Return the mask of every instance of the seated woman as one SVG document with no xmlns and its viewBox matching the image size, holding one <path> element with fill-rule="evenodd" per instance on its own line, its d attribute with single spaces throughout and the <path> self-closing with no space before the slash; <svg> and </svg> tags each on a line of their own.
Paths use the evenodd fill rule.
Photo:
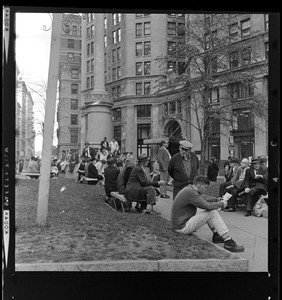
<svg viewBox="0 0 282 300">
<path fill-rule="evenodd" d="M 125 164 L 119 175 L 117 179 L 117 188 L 119 193 L 124 195 L 125 193 L 126 185 L 128 181 L 129 177 L 130 174 L 133 168 L 136 164 L 136 161 L 133 156 L 130 156 L 125 159 Z"/>
<path fill-rule="evenodd" d="M 88 166 L 88 178 L 94 178 L 98 179 L 98 181 L 93 181 L 88 182 L 88 184 L 95 185 L 97 184 L 99 180 L 102 180 L 105 178 L 100 174 L 98 172 L 97 168 L 95 166 L 95 159 L 93 156 L 90 160 L 90 162 Z"/>
</svg>

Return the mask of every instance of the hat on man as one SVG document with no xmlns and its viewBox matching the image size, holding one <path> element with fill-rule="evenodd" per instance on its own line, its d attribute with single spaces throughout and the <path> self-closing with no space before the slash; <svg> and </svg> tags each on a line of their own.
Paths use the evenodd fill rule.
<svg viewBox="0 0 282 300">
<path fill-rule="evenodd" d="M 238 163 L 239 164 L 240 163 L 239 159 L 235 157 L 231 157 L 229 160 L 230 163 Z"/>
<path fill-rule="evenodd" d="M 107 160 L 107 164 L 114 164 L 116 162 L 116 158 L 115 157 L 111 157 Z"/>
<path fill-rule="evenodd" d="M 148 156 L 147 155 L 142 153 L 142 155 L 141 153 L 138 157 L 138 161 L 140 162 L 141 161 L 145 161 L 149 160 Z"/>
<path fill-rule="evenodd" d="M 266 156 L 260 156 L 260 160 L 259 158 L 260 162 L 267 162 L 268 161 L 268 157 Z"/>
<path fill-rule="evenodd" d="M 249 164 L 249 159 L 245 158 L 243 158 L 241 162 L 242 163 L 244 163 Z"/>
<path fill-rule="evenodd" d="M 181 141 L 179 143 L 181 148 L 190 150 L 193 146 L 194 145 L 190 142 L 186 140 Z"/>
<path fill-rule="evenodd" d="M 260 161 L 258 157 L 252 157 L 251 162 L 251 164 L 259 163 Z"/>
</svg>

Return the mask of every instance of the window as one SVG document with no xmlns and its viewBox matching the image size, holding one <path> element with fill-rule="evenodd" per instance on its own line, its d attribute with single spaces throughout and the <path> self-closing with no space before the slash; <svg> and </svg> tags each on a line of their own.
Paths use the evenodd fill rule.
<svg viewBox="0 0 282 300">
<path fill-rule="evenodd" d="M 121 136 L 121 127 L 120 125 L 118 126 L 114 126 L 114 137 L 115 139 L 118 143 L 120 146 Z"/>
<path fill-rule="evenodd" d="M 116 62 L 116 50 L 115 48 L 112 52 L 112 61 L 113 63 Z"/>
<path fill-rule="evenodd" d="M 107 18 L 104 18 L 104 30 L 108 29 L 107 28 Z"/>
<path fill-rule="evenodd" d="M 72 35 L 77 36 L 77 26 L 73 25 L 72 28 Z"/>
<path fill-rule="evenodd" d="M 78 99 L 71 99 L 71 110 L 78 110 Z"/>
<path fill-rule="evenodd" d="M 90 89 L 90 77 L 87 77 L 87 89 Z"/>
<path fill-rule="evenodd" d="M 70 138 L 71 136 L 70 142 L 73 143 L 78 143 L 78 131 L 76 128 L 75 130 L 73 129 L 71 130 L 70 131 Z"/>
<path fill-rule="evenodd" d="M 117 79 L 120 79 L 121 77 L 121 67 L 119 67 L 121 66 L 117 67 Z"/>
<path fill-rule="evenodd" d="M 168 41 L 168 55 L 173 55 L 176 49 L 176 42 L 170 41 Z"/>
<path fill-rule="evenodd" d="M 149 82 L 144 82 L 144 94 L 147 95 L 151 93 L 151 83 Z"/>
<path fill-rule="evenodd" d="M 119 48 L 121 47 L 117 48 L 117 61 L 121 60 L 121 48 Z"/>
<path fill-rule="evenodd" d="M 121 21 L 121 13 L 118 13 L 117 19 L 117 23 L 120 23 Z"/>
<path fill-rule="evenodd" d="M 78 79 L 79 77 L 78 69 L 71 69 L 71 78 L 74 79 Z"/>
<path fill-rule="evenodd" d="M 185 62 L 178 62 L 178 75 L 180 75 L 184 73 L 185 73 Z"/>
<path fill-rule="evenodd" d="M 70 61 L 74 61 L 74 53 L 68 53 L 68 55 L 67 60 Z"/>
<path fill-rule="evenodd" d="M 112 71 L 112 81 L 115 81 L 116 79 L 116 68 L 113 68 Z"/>
<path fill-rule="evenodd" d="M 168 103 L 164 103 L 164 107 L 163 105 L 164 111 L 164 115 L 168 115 Z"/>
<path fill-rule="evenodd" d="M 218 103 L 219 101 L 219 87 L 216 87 L 212 89 L 211 90 L 209 94 L 209 103 Z"/>
<path fill-rule="evenodd" d="M 117 31 L 117 42 L 120 42 L 121 40 L 121 31 L 120 27 Z"/>
<path fill-rule="evenodd" d="M 141 36 L 142 36 L 142 23 L 136 23 L 136 37 Z"/>
<path fill-rule="evenodd" d="M 169 112 L 170 114 L 174 114 L 176 111 L 176 102 L 174 101 L 172 102 L 170 102 L 169 105 Z"/>
<path fill-rule="evenodd" d="M 87 72 L 90 72 L 90 61 L 87 61 Z"/>
<path fill-rule="evenodd" d="M 121 108 L 117 108 L 113 109 L 113 119 L 116 121 L 121 120 Z"/>
<path fill-rule="evenodd" d="M 218 64 L 217 57 L 212 57 L 211 60 L 211 71 L 212 73 L 216 73 L 217 71 Z"/>
<path fill-rule="evenodd" d="M 91 42 L 90 51 L 91 49 L 91 54 L 95 53 L 94 52 L 94 42 Z"/>
<path fill-rule="evenodd" d="M 181 101 L 179 101 L 181 100 L 177 101 L 177 113 L 181 113 Z"/>
<path fill-rule="evenodd" d="M 185 34 L 185 27 L 184 23 L 178 23 L 177 26 L 177 32 L 178 36 L 184 36 Z"/>
<path fill-rule="evenodd" d="M 144 25 L 144 35 L 150 35 L 151 33 L 151 23 L 149 22 L 145 22 Z"/>
<path fill-rule="evenodd" d="M 230 95 L 233 100 L 236 99 L 252 97 L 254 94 L 254 89 L 252 85 L 250 84 L 249 84 L 237 82 L 229 84 L 229 89 Z"/>
<path fill-rule="evenodd" d="M 144 75 L 150 75 L 151 73 L 151 62 L 144 62 Z"/>
<path fill-rule="evenodd" d="M 137 108 L 137 118 L 150 117 L 151 117 L 151 105 L 138 105 Z"/>
<path fill-rule="evenodd" d="M 269 29 L 269 14 L 264 14 L 264 21 L 265 27 L 265 31 L 268 31 Z"/>
<path fill-rule="evenodd" d="M 89 26 L 87 29 L 87 39 L 89 39 L 91 37 L 90 28 Z"/>
<path fill-rule="evenodd" d="M 74 40 L 72 39 L 68 39 L 68 48 L 74 48 Z"/>
<path fill-rule="evenodd" d="M 94 25 L 92 25 L 91 28 L 91 37 L 94 37 Z"/>
<path fill-rule="evenodd" d="M 107 35 L 105 35 L 104 38 L 104 46 L 106 49 L 107 45 Z"/>
<path fill-rule="evenodd" d="M 121 86 L 117 86 L 117 97 L 121 97 Z"/>
<path fill-rule="evenodd" d="M 142 75 L 143 73 L 143 69 L 142 62 L 138 62 L 137 64 L 136 62 L 136 73 L 137 77 L 138 75 Z"/>
<path fill-rule="evenodd" d="M 78 84 L 71 84 L 71 94 L 78 94 Z"/>
<path fill-rule="evenodd" d="M 144 55 L 151 55 L 151 42 L 149 41 L 145 42 L 144 43 Z"/>
<path fill-rule="evenodd" d="M 236 130 L 249 130 L 254 128 L 254 122 L 253 115 L 251 114 L 249 110 L 233 110 L 233 129 Z"/>
<path fill-rule="evenodd" d="M 242 64 L 245 65 L 251 63 L 251 47 L 248 47 L 242 50 Z"/>
<path fill-rule="evenodd" d="M 94 71 L 94 59 L 91 59 L 91 71 Z"/>
<path fill-rule="evenodd" d="M 115 13 L 112 15 L 113 19 L 113 25 L 116 25 L 117 23 L 117 13 Z"/>
<path fill-rule="evenodd" d="M 237 40 L 238 40 L 239 35 L 238 30 L 238 24 L 236 23 L 234 23 L 230 25 L 229 28 L 229 35 L 232 41 L 233 42 Z"/>
<path fill-rule="evenodd" d="M 87 56 L 91 55 L 90 54 L 90 44 L 87 44 Z"/>
<path fill-rule="evenodd" d="M 269 44 L 267 41 L 265 44 L 265 59 L 268 59 L 269 57 Z"/>
<path fill-rule="evenodd" d="M 229 58 L 230 68 L 234 68 L 238 67 L 238 51 L 235 51 L 229 54 Z"/>
<path fill-rule="evenodd" d="M 220 119 L 217 115 L 216 117 L 212 116 L 213 117 L 210 117 L 209 127 L 210 131 L 211 134 L 215 134 L 220 133 Z"/>
<path fill-rule="evenodd" d="M 117 42 L 117 32 L 115 31 L 113 31 L 112 36 L 112 40 L 113 44 L 116 44 Z"/>
<path fill-rule="evenodd" d="M 136 95 L 142 95 L 142 84 L 143 83 L 140 82 L 136 83 Z"/>
<path fill-rule="evenodd" d="M 251 30 L 250 19 L 246 19 L 246 20 L 241 21 L 241 37 L 242 39 L 247 38 L 251 36 Z"/>
<path fill-rule="evenodd" d="M 176 23 L 174 22 L 168 22 L 168 35 L 176 35 Z"/>
<path fill-rule="evenodd" d="M 117 94 L 116 93 L 116 87 L 113 87 L 112 90 L 112 98 L 116 98 Z"/>
<path fill-rule="evenodd" d="M 78 115 L 73 115 L 72 113 L 71 118 L 71 125 L 78 125 Z"/>
<path fill-rule="evenodd" d="M 212 31 L 212 47 L 214 48 L 218 46 L 218 43 L 217 30 L 213 30 L 215 31 Z"/>
<path fill-rule="evenodd" d="M 176 71 L 176 62 L 173 62 L 169 61 L 168 64 L 168 68 L 167 72 L 170 73 L 175 73 Z"/>
<path fill-rule="evenodd" d="M 92 89 L 94 86 L 94 76 L 91 76 L 91 80 L 90 83 Z"/>
<path fill-rule="evenodd" d="M 137 43 L 136 44 L 136 57 L 141 56 L 142 56 L 142 44 L 143 43 L 139 42 Z"/>
</svg>

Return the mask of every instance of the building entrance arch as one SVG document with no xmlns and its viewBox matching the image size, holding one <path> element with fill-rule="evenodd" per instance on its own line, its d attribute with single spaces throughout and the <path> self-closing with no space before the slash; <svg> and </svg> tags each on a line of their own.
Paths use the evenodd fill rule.
<svg viewBox="0 0 282 300">
<path fill-rule="evenodd" d="M 181 125 L 175 120 L 173 120 L 168 122 L 165 128 L 165 133 L 166 131 L 168 138 L 169 136 L 169 145 L 168 149 L 171 155 L 172 156 L 177 153 L 179 152 L 179 141 L 183 140 L 182 135 Z"/>
</svg>

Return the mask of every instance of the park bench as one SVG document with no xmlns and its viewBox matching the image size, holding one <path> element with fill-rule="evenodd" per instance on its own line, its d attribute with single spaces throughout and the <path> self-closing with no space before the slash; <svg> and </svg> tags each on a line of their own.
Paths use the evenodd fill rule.
<svg viewBox="0 0 282 300">
<path fill-rule="evenodd" d="M 98 179 L 97 178 L 93 178 L 85 177 L 85 175 L 82 179 L 82 181 L 84 184 L 88 184 L 90 182 L 98 182 Z"/>
<path fill-rule="evenodd" d="M 33 178 L 38 179 L 40 175 L 40 173 L 30 172 L 24 172 L 20 173 L 21 175 L 28 176 L 31 178 Z"/>
<path fill-rule="evenodd" d="M 118 192 L 111 192 L 111 198 L 113 199 L 113 203 L 116 210 L 118 210 L 116 201 L 119 201 L 120 205 L 121 203 L 122 211 L 125 212 L 125 209 L 124 204 L 128 204 L 128 212 L 130 212 L 132 206 L 132 202 L 136 202 L 135 200 L 133 201 L 127 200 L 123 194 L 119 194 Z M 137 202 L 145 201 L 147 200 L 140 200 Z"/>
</svg>

